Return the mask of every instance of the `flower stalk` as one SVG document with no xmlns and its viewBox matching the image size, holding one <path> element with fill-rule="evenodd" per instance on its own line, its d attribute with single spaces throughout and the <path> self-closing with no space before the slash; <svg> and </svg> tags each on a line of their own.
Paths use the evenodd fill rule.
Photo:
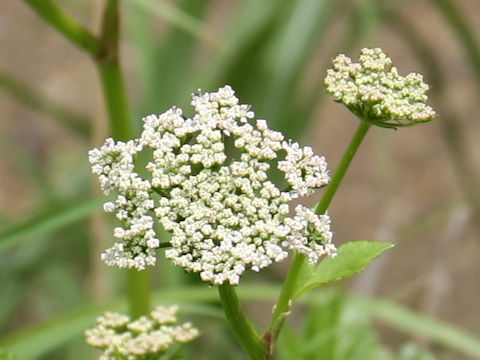
<svg viewBox="0 0 480 360">
<path fill-rule="evenodd" d="M 296 252 L 273 312 L 269 329 L 263 337 L 269 339 L 269 356 L 272 355 L 275 342 L 282 328 L 283 324 L 291 309 L 294 298 L 293 297 L 302 269 L 306 264 L 306 257 Z M 327 185 L 326 190 L 322 198 L 315 207 L 315 213 L 320 214 L 325 214 L 342 180 L 367 132 L 371 125 L 370 122 L 361 120 L 359 125 L 348 147 L 341 160 L 339 165 L 332 178 L 331 182 Z"/>
<path fill-rule="evenodd" d="M 120 66 L 118 51 L 119 27 L 118 0 L 109 0 L 106 5 L 103 16 L 102 24 L 101 49 L 96 59 L 97 66 L 100 77 L 110 124 L 111 133 L 114 138 L 118 140 L 126 141 L 134 137 L 134 131 L 130 116 L 130 112 L 122 72 Z M 150 281 L 149 270 L 138 271 L 130 268 L 127 272 L 127 293 L 129 312 L 130 316 L 134 319 L 143 315 L 147 315 L 150 311 Z"/>
<path fill-rule="evenodd" d="M 320 214 L 324 214 L 327 210 L 335 194 L 359 147 L 371 125 L 370 121 L 362 120 L 359 125 L 355 133 L 334 174 L 321 199 L 316 205 L 314 209 L 315 213 Z"/>
<path fill-rule="evenodd" d="M 133 269 L 126 270 L 127 288 L 127 294 L 129 314 L 133 320 L 149 313 L 151 308 L 151 303 L 150 294 L 151 290 L 150 285 L 150 272 L 148 269 L 140 271 Z"/>
<path fill-rule="evenodd" d="M 232 332 L 239 343 L 249 355 L 250 359 L 255 360 L 264 360 L 267 355 L 267 348 L 265 343 L 247 319 L 239 300 L 234 287 L 226 283 L 218 286 L 218 289 L 222 305 L 226 315 L 226 317 Z"/>
<path fill-rule="evenodd" d="M 119 17 L 118 0 L 108 0 L 103 13 L 101 37 L 96 36 L 49 0 L 24 0 L 36 13 L 74 44 L 91 56 L 97 66 L 104 96 L 112 135 L 115 139 L 125 141 L 134 137 L 134 131 L 130 116 L 130 112 L 122 73 L 119 60 L 118 48 L 119 38 Z M 150 313 L 150 278 L 147 270 L 140 272 L 136 270 L 128 270 L 127 283 L 130 317 L 135 318 Z"/>
</svg>

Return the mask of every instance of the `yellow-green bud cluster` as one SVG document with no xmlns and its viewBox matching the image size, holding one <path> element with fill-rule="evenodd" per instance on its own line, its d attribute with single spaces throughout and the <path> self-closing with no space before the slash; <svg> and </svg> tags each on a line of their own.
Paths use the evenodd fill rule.
<svg viewBox="0 0 480 360">
<path fill-rule="evenodd" d="M 143 316 L 132 322 L 128 316 L 112 312 L 108 312 L 97 319 L 97 325 L 93 328 L 86 331 L 85 334 L 87 343 L 92 346 L 103 351 L 103 353 L 99 360 L 145 360 L 159 358 L 169 348 L 175 344 L 190 342 L 199 335 L 199 331 L 188 322 L 181 325 L 176 325 L 178 308 L 177 306 L 164 307 L 159 306 L 148 316 Z"/>
<path fill-rule="evenodd" d="M 325 82 L 327 92 L 331 94 L 337 102 L 343 103 L 355 114 L 363 120 L 371 122 L 378 126 L 392 128 L 414 125 L 416 123 L 430 121 L 436 117 L 436 113 L 430 106 L 426 105 L 428 85 L 424 83 L 422 75 L 415 73 L 411 73 L 404 77 L 398 74 L 397 68 L 392 66 L 392 60 L 379 48 L 371 49 L 365 48 L 360 51 L 359 63 L 353 63 L 351 59 L 341 53 L 332 62 L 333 68 L 328 70 Z"/>
</svg>

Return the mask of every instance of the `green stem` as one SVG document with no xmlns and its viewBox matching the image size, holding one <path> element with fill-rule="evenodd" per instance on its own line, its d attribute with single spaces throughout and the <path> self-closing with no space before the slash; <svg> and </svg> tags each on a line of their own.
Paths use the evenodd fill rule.
<svg viewBox="0 0 480 360">
<path fill-rule="evenodd" d="M 27 4 L 42 18 L 73 43 L 81 48 L 92 56 L 96 56 L 99 50 L 100 44 L 98 39 L 91 32 L 69 15 L 61 10 L 50 0 L 22 0 Z"/>
<path fill-rule="evenodd" d="M 228 284 L 223 284 L 218 287 L 221 302 L 231 329 L 236 339 L 249 355 L 250 359 L 255 360 L 265 360 L 267 353 L 266 343 L 261 338 L 249 322 L 244 312 L 237 295 L 234 287 Z"/>
<path fill-rule="evenodd" d="M 72 42 L 92 56 L 98 68 L 108 114 L 112 136 L 117 140 L 126 141 L 134 137 L 134 129 L 131 121 L 125 86 L 120 66 L 118 53 L 119 35 L 119 0 L 107 0 L 102 21 L 102 31 L 100 39 L 93 35 L 86 28 L 60 9 L 50 0 L 23 0 L 41 17 Z M 150 312 L 150 280 L 148 271 L 128 270 L 127 283 L 130 315 L 134 318 Z"/>
<path fill-rule="evenodd" d="M 118 48 L 119 36 L 119 25 L 118 0 L 108 0 L 104 11 L 102 24 L 101 49 L 96 60 L 104 94 L 112 135 L 116 140 L 127 141 L 134 137 L 134 130 L 132 125 L 124 81 L 120 65 Z"/>
<path fill-rule="evenodd" d="M 339 165 L 326 189 L 322 198 L 317 204 L 314 209 L 317 214 L 324 214 L 327 210 L 345 174 L 363 139 L 371 125 L 371 123 L 367 121 L 361 121 L 348 147 L 341 160 Z"/>
<path fill-rule="evenodd" d="M 267 339 L 269 350 L 269 355 L 273 355 L 273 349 L 284 322 L 291 310 L 292 306 L 292 298 L 298 279 L 298 277 L 304 264 L 305 257 L 296 253 L 294 256 L 293 260 L 286 278 L 284 282 L 278 299 L 272 314 L 270 326 L 264 338 Z"/>
<path fill-rule="evenodd" d="M 110 124 L 111 134 L 116 140 L 127 141 L 134 137 L 134 130 L 132 125 L 126 92 L 120 65 L 118 51 L 119 27 L 118 0 L 108 0 L 104 11 L 102 25 L 101 48 L 96 59 L 97 66 L 99 72 Z M 129 311 L 130 315 L 134 319 L 142 315 L 147 315 L 150 311 L 150 279 L 148 270 L 140 271 L 132 269 L 128 270 L 127 281 Z"/>
<path fill-rule="evenodd" d="M 118 61 L 112 62 L 111 61 L 106 63 L 98 62 L 98 69 L 100 76 L 107 111 L 110 124 L 111 134 L 116 140 L 127 141 L 134 137 L 133 125 L 131 121 L 127 98 L 122 73 Z"/>
<path fill-rule="evenodd" d="M 280 293 L 277 303 L 274 308 L 269 329 L 264 337 L 267 341 L 269 345 L 269 356 L 272 355 L 275 342 L 280 332 L 284 322 L 290 311 L 292 306 L 293 297 L 303 266 L 305 266 L 305 258 L 303 255 L 296 253 Z M 369 121 L 361 121 L 340 163 L 321 200 L 315 207 L 316 214 L 323 214 L 327 211 L 328 207 L 340 184 L 350 164 L 362 141 L 371 125 Z"/>
<path fill-rule="evenodd" d="M 127 294 L 129 309 L 129 314 L 131 318 L 135 319 L 143 315 L 147 315 L 150 311 L 151 307 L 150 298 L 150 274 L 149 270 L 138 271 L 134 269 L 127 270 Z"/>
</svg>

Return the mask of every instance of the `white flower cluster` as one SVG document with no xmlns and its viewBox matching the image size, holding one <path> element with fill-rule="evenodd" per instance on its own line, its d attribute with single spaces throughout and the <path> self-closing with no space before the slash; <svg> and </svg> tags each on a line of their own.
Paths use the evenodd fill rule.
<svg viewBox="0 0 480 360">
<path fill-rule="evenodd" d="M 353 63 L 351 59 L 341 53 L 332 61 L 333 69 L 328 69 L 325 81 L 327 92 L 331 94 L 337 102 L 343 103 L 354 113 L 365 121 L 370 121 L 379 126 L 393 128 L 412 125 L 418 122 L 430 121 L 436 117 L 436 113 L 430 106 L 426 105 L 428 85 L 424 83 L 422 75 L 413 72 L 404 77 L 400 76 L 396 68 L 392 66 L 392 62 L 380 48 L 371 49 L 365 48 L 360 51 L 359 63 Z"/>
<path fill-rule="evenodd" d="M 177 343 L 187 343 L 198 337 L 199 331 L 188 322 L 181 325 L 175 325 L 177 318 L 178 306 L 165 307 L 159 306 L 148 316 L 143 316 L 134 321 L 130 321 L 129 317 L 121 314 L 108 312 L 97 319 L 97 324 L 94 328 L 90 329 L 85 332 L 86 340 L 88 344 L 103 351 L 103 353 L 99 360 L 144 360 L 157 358 L 173 345 Z"/>
<path fill-rule="evenodd" d="M 302 207 L 297 207 L 295 217 L 289 217 L 289 202 L 293 199 L 310 195 L 314 190 L 327 184 L 329 180 L 326 161 L 323 157 L 315 155 L 310 147 L 302 147 L 269 128 L 265 120 L 256 120 L 254 126 L 250 121 L 254 116 L 248 105 L 240 105 L 231 87 L 226 86 L 215 92 L 192 96 L 195 115 L 186 119 L 179 108 L 173 108 L 158 116 L 150 115 L 144 119 L 144 129 L 140 138 L 127 143 L 107 141 L 105 145 L 90 152 L 93 172 L 99 174 L 103 191 L 107 193 L 113 189 L 120 193 L 116 201 L 105 204 L 105 211 L 116 212 L 118 218 L 125 222 L 126 227 L 115 229 L 115 235 L 121 241 L 105 252 L 103 257 L 107 264 L 140 269 L 155 262 L 153 250 L 160 245 L 153 230 L 154 218 L 168 231 L 172 233 L 171 248 L 165 251 L 166 257 L 188 271 L 199 272 L 202 279 L 215 284 L 229 283 L 235 286 L 246 269 L 257 271 L 287 257 L 287 250 L 296 250 L 306 255 L 313 264 L 324 254 L 335 255 L 335 248 L 331 243 L 330 223 L 326 215 L 319 216 Z M 142 180 L 134 170 L 133 157 L 141 150 L 151 151 L 153 159 L 145 168 L 151 173 L 151 180 Z M 284 190 L 274 183 L 269 177 L 272 170 L 283 173 Z"/>
<path fill-rule="evenodd" d="M 112 139 L 107 139 L 104 145 L 99 149 L 94 149 L 89 152 L 89 160 L 92 165 L 92 172 L 98 175 L 102 191 L 107 195 L 114 189 L 119 193 L 115 202 L 106 202 L 103 209 L 107 212 L 116 212 L 116 217 L 124 223 L 124 227 L 118 227 L 114 229 L 114 236 L 121 240 L 102 254 L 102 260 L 109 265 L 116 265 L 122 268 L 131 268 L 144 269 L 146 265 L 154 265 L 156 259 L 155 250 L 160 244 L 153 227 L 155 219 L 149 214 L 154 208 L 154 202 L 151 198 L 151 186 L 149 181 L 143 179 L 135 172 L 134 157 L 142 148 L 138 141 L 116 142 Z"/>
</svg>

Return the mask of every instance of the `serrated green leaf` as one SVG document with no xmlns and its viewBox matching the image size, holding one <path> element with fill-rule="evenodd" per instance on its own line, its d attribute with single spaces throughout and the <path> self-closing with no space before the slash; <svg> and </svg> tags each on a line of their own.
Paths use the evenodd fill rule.
<svg viewBox="0 0 480 360">
<path fill-rule="evenodd" d="M 349 242 L 341 246 L 338 250 L 338 255 L 334 258 L 326 257 L 316 266 L 304 265 L 300 278 L 304 280 L 299 283 L 293 297 L 295 299 L 307 291 L 318 286 L 351 276 L 356 274 L 365 268 L 371 261 L 379 256 L 385 251 L 393 247 L 393 243 L 381 242 L 359 241 Z"/>
</svg>

